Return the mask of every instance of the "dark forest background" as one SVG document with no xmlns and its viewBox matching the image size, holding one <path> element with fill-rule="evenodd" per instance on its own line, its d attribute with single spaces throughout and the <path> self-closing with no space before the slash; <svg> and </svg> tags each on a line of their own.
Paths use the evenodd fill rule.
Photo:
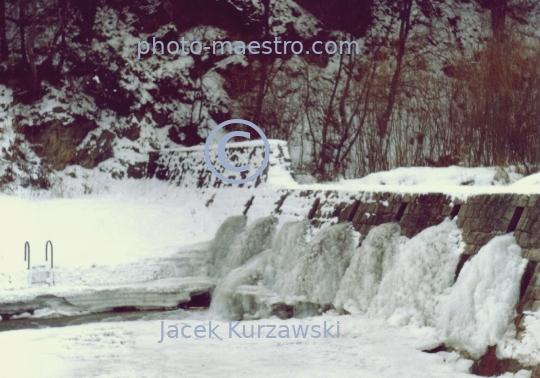
<svg viewBox="0 0 540 378">
<path fill-rule="evenodd" d="M 404 166 L 513 166 L 524 175 L 538 171 L 540 160 L 540 71 L 539 16 L 540 6 L 535 0 L 330 0 L 259 0 L 107 0 L 0 0 L 0 147 L 0 185 L 50 186 L 52 174 L 73 166 L 107 171 L 114 177 L 143 177 L 146 151 L 184 145 L 189 146 L 203 143 L 210 129 L 230 117 L 249 119 L 259 125 L 269 138 L 288 140 L 295 172 L 312 176 L 318 181 L 360 177 L 373 172 Z M 359 55 L 203 55 L 189 57 L 149 55 L 137 60 L 137 40 L 155 37 L 165 43 L 183 37 L 211 42 L 217 40 L 299 40 L 307 47 L 315 40 L 357 40 L 362 48 Z"/>
</svg>

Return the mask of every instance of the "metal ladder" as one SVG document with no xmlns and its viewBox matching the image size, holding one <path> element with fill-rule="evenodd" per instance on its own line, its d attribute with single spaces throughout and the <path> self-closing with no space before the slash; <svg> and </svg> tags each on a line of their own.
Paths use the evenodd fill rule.
<svg viewBox="0 0 540 378">
<path fill-rule="evenodd" d="M 28 279 L 28 286 L 44 285 L 53 286 L 55 285 L 54 273 L 53 252 L 53 246 L 52 241 L 48 240 L 45 247 L 46 261 L 48 261 L 49 244 L 50 246 L 51 257 L 50 264 L 51 262 L 50 268 L 42 266 L 38 266 L 31 269 L 30 252 L 30 243 L 27 241 L 24 246 L 24 261 L 27 261 Z"/>
</svg>

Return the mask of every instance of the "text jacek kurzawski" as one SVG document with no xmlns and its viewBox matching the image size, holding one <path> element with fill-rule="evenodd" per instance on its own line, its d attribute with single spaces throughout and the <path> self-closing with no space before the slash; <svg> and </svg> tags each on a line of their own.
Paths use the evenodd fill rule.
<svg viewBox="0 0 540 378">
<path fill-rule="evenodd" d="M 210 322 L 196 325 L 190 324 L 174 324 L 166 325 L 164 321 L 161 321 L 160 332 L 160 338 L 158 343 L 162 343 L 166 339 L 186 339 L 195 338 L 200 339 L 211 338 L 221 339 L 225 338 L 236 339 L 272 339 L 311 338 L 315 339 L 322 338 L 340 338 L 340 321 L 335 323 L 324 321 L 322 325 L 318 324 L 251 324 L 241 321 L 233 322 L 229 322 L 225 325 Z"/>
</svg>

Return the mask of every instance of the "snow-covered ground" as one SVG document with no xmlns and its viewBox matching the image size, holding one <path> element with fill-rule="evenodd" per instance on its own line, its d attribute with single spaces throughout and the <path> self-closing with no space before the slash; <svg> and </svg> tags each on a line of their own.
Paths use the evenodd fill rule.
<svg viewBox="0 0 540 378">
<path fill-rule="evenodd" d="M 164 319 L 165 325 L 207 325 L 209 320 L 220 327 L 216 333 L 223 339 L 183 339 L 166 339 L 160 344 L 161 322 L 157 320 L 117 323 L 101 323 L 62 328 L 6 332 L 0 334 L 1 369 L 3 376 L 36 377 L 234 377 L 242 376 L 263 377 L 408 377 L 415 378 L 450 377 L 454 378 L 470 376 L 464 373 L 472 362 L 460 358 L 456 353 L 427 354 L 420 351 L 435 347 L 429 330 L 416 328 L 402 329 L 393 327 L 380 320 L 355 318 L 348 316 L 335 317 L 331 316 L 289 320 L 269 319 L 245 322 L 247 326 L 265 324 L 294 326 L 340 322 L 340 338 L 299 339 L 266 339 L 267 331 L 261 332 L 261 339 L 228 338 L 228 322 L 218 322 L 207 313 L 190 315 L 181 313 L 169 315 L 171 319 Z"/>
</svg>

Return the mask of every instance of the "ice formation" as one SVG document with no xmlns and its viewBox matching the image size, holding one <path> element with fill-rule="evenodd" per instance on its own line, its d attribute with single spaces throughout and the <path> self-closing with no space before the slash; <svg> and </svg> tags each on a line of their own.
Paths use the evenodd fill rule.
<svg viewBox="0 0 540 378">
<path fill-rule="evenodd" d="M 446 219 L 440 224 L 426 229 L 411 239 L 401 235 L 401 229 L 397 223 L 383 224 L 372 229 L 360 247 L 356 248 L 359 235 L 348 222 L 327 227 L 315 232 L 308 221 L 285 222 L 275 237 L 276 217 L 267 217 L 256 220 L 241 233 L 225 232 L 220 228 L 219 237 L 226 240 L 212 244 L 222 258 L 215 261 L 220 278 L 215 289 L 211 306 L 214 313 L 233 319 L 249 319 L 269 317 L 273 315 L 298 317 L 328 308 L 333 304 L 337 310 L 374 317 L 383 317 L 396 326 L 412 325 L 433 327 L 446 345 L 469 352 L 475 358 L 480 357 L 489 345 L 496 345 L 508 330 L 514 315 L 514 305 L 518 301 L 520 280 L 526 264 L 512 235 L 496 237 L 467 262 L 455 283 L 456 268 L 465 246 L 461 231 L 454 220 Z M 234 222 L 228 219 L 229 225 L 236 224 L 239 231 L 246 221 L 238 217 Z M 229 245 L 227 253 L 219 249 Z"/>
<path fill-rule="evenodd" d="M 389 271 L 394 261 L 394 255 L 398 252 L 399 242 L 403 239 L 400 236 L 400 226 L 396 223 L 389 223 L 375 227 L 370 231 L 360 247 L 355 252 L 341 282 L 340 287 L 334 302 L 334 306 L 339 310 L 345 310 L 351 313 L 364 313 L 368 308 L 371 301 L 376 294 L 380 283 L 385 273 Z"/>
<path fill-rule="evenodd" d="M 303 221 L 287 222 L 281 228 L 274 241 L 269 262 L 265 269 L 265 284 L 271 289 L 285 298 L 292 296 L 296 293 L 297 275 L 297 268 L 296 264 L 305 252 L 305 249 L 311 236 L 311 228 L 308 220 Z"/>
<path fill-rule="evenodd" d="M 353 230 L 351 223 L 344 223 L 328 227 L 318 232 L 306 248 L 306 252 L 298 262 L 297 278 L 298 282 L 298 294 L 305 296 L 307 302 L 328 305 L 332 303 L 337 292 L 342 278 L 348 266 L 359 238 L 359 234 Z"/>
<path fill-rule="evenodd" d="M 527 261 L 520 256 L 521 251 L 512 234 L 495 237 L 465 264 L 455 284 L 440 309 L 439 327 L 444 331 L 447 345 L 467 350 L 473 357 L 477 358 L 484 354 L 488 345 L 496 345 L 507 330 L 514 316 L 514 307 L 519 298 L 520 282 Z"/>
<path fill-rule="evenodd" d="M 216 273 L 216 277 L 224 277 L 234 269 L 243 265 L 254 256 L 270 248 L 275 232 L 276 226 L 278 221 L 276 217 L 272 216 L 257 219 L 242 232 L 236 238 L 230 245 L 226 253 L 222 250 L 225 256 L 221 255 L 222 259 L 215 259 Z"/>
<path fill-rule="evenodd" d="M 395 256 L 395 261 L 384 275 L 369 310 L 371 315 L 382 315 L 390 318 L 391 323 L 398 325 L 414 324 L 419 326 L 434 325 L 437 316 L 436 314 L 443 292 L 454 284 L 455 273 L 459 258 L 465 246 L 461 239 L 461 230 L 457 227 L 455 222 L 448 219 L 440 224 L 426 229 L 414 237 L 400 245 L 399 251 Z"/>
<path fill-rule="evenodd" d="M 214 291 L 210 310 L 215 314 L 223 316 L 227 318 L 240 320 L 245 318 L 245 313 L 253 313 L 259 310 L 264 311 L 264 308 L 254 308 L 257 306 L 255 298 L 250 298 L 250 296 L 245 296 L 238 292 L 239 286 L 252 286 L 262 281 L 263 277 L 263 272 L 270 258 L 271 250 L 268 250 L 255 256 L 246 263 L 230 272 L 227 276 L 220 280 Z M 258 294 L 255 290 L 254 295 Z"/>
<path fill-rule="evenodd" d="M 226 257 L 229 252 L 229 248 L 237 238 L 240 233 L 243 232 L 247 223 L 247 218 L 244 214 L 239 216 L 232 216 L 228 218 L 222 223 L 217 232 L 214 239 L 211 244 L 209 250 L 209 263 L 213 265 L 220 263 L 225 260 Z"/>
</svg>

